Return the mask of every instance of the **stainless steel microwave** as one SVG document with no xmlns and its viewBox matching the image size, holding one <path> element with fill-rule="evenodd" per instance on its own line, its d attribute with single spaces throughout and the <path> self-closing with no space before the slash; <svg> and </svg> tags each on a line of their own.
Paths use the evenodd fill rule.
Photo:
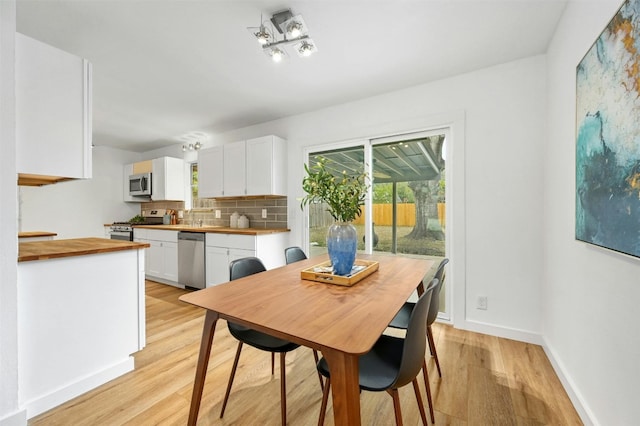
<svg viewBox="0 0 640 426">
<path fill-rule="evenodd" d="M 152 176 L 151 173 L 142 173 L 144 174 L 129 175 L 129 192 L 130 196 L 150 196 L 152 193 L 152 189 L 151 180 Z"/>
</svg>

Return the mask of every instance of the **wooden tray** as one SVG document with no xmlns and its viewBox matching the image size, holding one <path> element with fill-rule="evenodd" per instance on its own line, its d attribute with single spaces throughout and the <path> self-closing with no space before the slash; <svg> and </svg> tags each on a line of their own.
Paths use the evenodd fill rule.
<svg viewBox="0 0 640 426">
<path fill-rule="evenodd" d="M 327 261 L 303 270 L 301 272 L 301 279 L 345 286 L 352 286 L 378 270 L 379 263 L 375 261 L 368 261 L 355 259 L 354 267 L 359 266 L 365 267 L 354 274 L 347 276 L 336 275 L 330 272 L 319 272 L 318 269 L 323 268 L 330 268 L 331 262 Z"/>
</svg>

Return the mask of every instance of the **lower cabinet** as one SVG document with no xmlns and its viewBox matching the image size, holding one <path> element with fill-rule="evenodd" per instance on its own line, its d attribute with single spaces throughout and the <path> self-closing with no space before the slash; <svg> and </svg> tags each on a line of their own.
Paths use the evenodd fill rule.
<svg viewBox="0 0 640 426">
<path fill-rule="evenodd" d="M 248 235 L 209 233 L 206 236 L 206 286 L 209 287 L 230 281 L 229 264 L 234 260 L 246 257 L 257 257 L 261 259 L 267 269 L 272 269 L 285 264 L 284 251 L 288 238 L 288 233 L 278 233 L 262 235 Z"/>
<path fill-rule="evenodd" d="M 150 244 L 145 257 L 145 275 L 147 279 L 167 284 L 178 285 L 178 264 L 177 231 L 161 230 L 155 230 L 140 228 L 134 228 L 134 241 L 143 242 Z"/>
</svg>

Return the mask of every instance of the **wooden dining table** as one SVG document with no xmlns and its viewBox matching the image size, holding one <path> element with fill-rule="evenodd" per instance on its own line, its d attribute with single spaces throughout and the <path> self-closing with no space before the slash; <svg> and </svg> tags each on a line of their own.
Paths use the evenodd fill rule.
<svg viewBox="0 0 640 426">
<path fill-rule="evenodd" d="M 379 269 L 361 281 L 350 287 L 301 279 L 301 271 L 326 261 L 328 256 L 323 255 L 180 296 L 180 300 L 206 309 L 206 313 L 191 402 L 188 425 L 196 425 L 217 320 L 222 318 L 289 341 L 321 351 L 330 366 L 332 379 L 332 396 L 335 425 L 361 425 L 360 409 L 358 357 L 370 350 L 403 304 L 434 265 L 432 260 L 389 255 L 358 255 L 358 259 L 379 262 Z"/>
</svg>

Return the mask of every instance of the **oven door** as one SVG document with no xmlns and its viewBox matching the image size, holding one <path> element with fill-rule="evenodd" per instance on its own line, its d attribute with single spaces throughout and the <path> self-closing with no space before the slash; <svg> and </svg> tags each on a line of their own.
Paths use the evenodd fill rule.
<svg viewBox="0 0 640 426">
<path fill-rule="evenodd" d="M 133 241 L 133 232 L 131 231 L 111 231 L 110 234 L 110 239 L 119 240 L 129 241 Z"/>
</svg>

